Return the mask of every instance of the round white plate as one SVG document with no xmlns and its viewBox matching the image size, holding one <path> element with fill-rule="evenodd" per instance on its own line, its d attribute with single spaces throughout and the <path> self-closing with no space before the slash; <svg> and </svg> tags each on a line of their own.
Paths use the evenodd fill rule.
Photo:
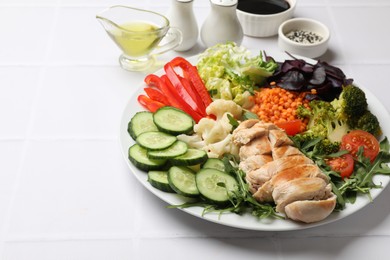
<svg viewBox="0 0 390 260">
<path fill-rule="evenodd" d="M 347 204 L 346 208 L 342 211 L 332 213 L 329 217 L 322 221 L 310 224 L 305 224 L 296 222 L 289 220 L 280 220 L 268 219 L 260 220 L 249 214 L 239 215 L 232 213 L 227 213 L 220 215 L 217 213 L 208 213 L 202 216 L 203 207 L 193 207 L 182 209 L 183 211 L 200 218 L 223 225 L 250 230 L 273 231 L 283 231 L 304 229 L 330 223 L 341 219 L 352 214 L 370 203 L 370 201 L 367 196 L 359 196 L 354 204 Z M 123 112 L 120 128 L 120 142 L 122 153 L 132 173 L 141 184 L 147 189 L 161 199 L 171 205 L 179 205 L 187 201 L 180 195 L 162 192 L 151 186 L 147 180 L 147 173 L 139 170 L 128 160 L 128 149 L 134 142 L 129 135 L 127 131 L 128 123 L 134 114 L 139 111 L 144 110 L 142 106 L 137 101 L 137 96 L 142 93 L 147 84 L 141 83 L 135 94 L 129 100 Z M 390 136 L 390 117 L 385 108 L 373 94 L 367 89 L 362 87 L 366 94 L 370 109 L 378 118 L 380 122 L 385 136 Z M 371 190 L 371 195 L 374 200 L 388 184 L 390 180 L 388 176 L 379 175 L 374 178 L 375 183 L 384 185 L 382 189 L 375 189 Z M 283 53 L 267 53 L 277 61 L 281 61 L 292 58 Z M 188 59 L 191 63 L 196 64 L 197 60 L 197 55 Z M 317 62 L 306 58 L 306 60 L 314 65 Z M 164 71 L 160 70 L 154 74 L 162 75 Z M 165 210 L 174 210 L 168 208 Z"/>
</svg>

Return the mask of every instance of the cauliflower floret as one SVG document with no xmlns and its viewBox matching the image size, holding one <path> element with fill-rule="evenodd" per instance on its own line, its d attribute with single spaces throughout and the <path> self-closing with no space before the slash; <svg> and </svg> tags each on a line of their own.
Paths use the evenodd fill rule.
<svg viewBox="0 0 390 260">
<path fill-rule="evenodd" d="M 225 113 L 220 120 L 215 120 L 207 118 L 202 118 L 194 127 L 194 132 L 200 135 L 205 142 L 208 143 L 213 143 L 218 142 L 224 139 L 232 130 L 232 126 L 229 122 L 229 120 L 227 116 L 227 113 Z"/>
<path fill-rule="evenodd" d="M 231 100 L 218 99 L 214 101 L 206 108 L 206 113 L 209 115 L 215 115 L 217 119 L 218 120 L 222 118 L 224 114 L 228 112 L 229 113 L 236 119 L 237 119 L 241 118 L 242 114 L 242 108 L 233 101 Z"/>
<path fill-rule="evenodd" d="M 194 127 L 194 134 L 190 136 L 184 135 L 179 135 L 178 139 L 187 143 L 190 147 L 205 150 L 210 158 L 220 158 L 223 154 L 227 153 L 235 155 L 238 155 L 238 148 L 232 141 L 232 133 L 233 128 L 227 115 L 229 115 L 237 119 L 240 119 L 242 115 L 242 108 L 233 101 L 229 100 L 219 100 L 213 101 L 206 109 L 207 114 L 216 116 L 216 120 L 208 118 L 202 118 Z"/>
<path fill-rule="evenodd" d="M 189 147 L 197 149 L 202 149 L 205 147 L 205 143 L 201 136 L 197 134 L 191 135 L 181 134 L 177 136 L 177 139 L 184 142 L 188 144 Z"/>
<path fill-rule="evenodd" d="M 239 151 L 239 147 L 235 145 L 232 141 L 232 134 L 228 134 L 224 139 L 218 142 L 209 144 L 205 147 L 207 150 L 208 156 L 211 158 L 220 158 L 222 155 L 227 153 L 230 154 L 237 156 Z"/>
</svg>

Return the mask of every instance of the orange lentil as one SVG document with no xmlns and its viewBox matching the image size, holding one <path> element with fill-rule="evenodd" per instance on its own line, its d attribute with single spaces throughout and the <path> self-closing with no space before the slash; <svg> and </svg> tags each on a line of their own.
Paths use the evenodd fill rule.
<svg viewBox="0 0 390 260">
<path fill-rule="evenodd" d="M 274 87 L 270 88 L 263 88 L 255 92 L 254 99 L 255 105 L 252 107 L 251 112 L 256 113 L 262 121 L 274 123 L 279 123 L 291 121 L 297 119 L 296 113 L 296 109 L 301 105 L 302 105 L 308 108 L 309 101 L 305 99 L 306 92 L 295 92 L 286 90 L 276 86 L 276 84 L 270 84 Z M 310 93 L 315 94 L 317 90 L 312 89 Z M 305 127 L 307 123 L 307 120 L 303 120 L 304 126 Z"/>
</svg>

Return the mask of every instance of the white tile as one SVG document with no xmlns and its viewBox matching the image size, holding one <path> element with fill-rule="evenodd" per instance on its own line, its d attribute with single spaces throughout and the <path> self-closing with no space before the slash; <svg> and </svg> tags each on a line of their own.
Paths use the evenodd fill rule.
<svg viewBox="0 0 390 260">
<path fill-rule="evenodd" d="M 117 64 L 120 53 L 119 49 L 107 34 L 96 18 L 96 14 L 102 11 L 104 8 L 96 7 L 86 7 L 82 8 L 72 7 L 60 7 L 56 29 L 53 35 L 53 45 L 50 53 L 49 60 L 52 63 L 68 63 L 75 64 L 79 63 L 96 64 Z"/>
<path fill-rule="evenodd" d="M 25 7 L 4 7 L 0 8 L 0 24 L 3 24 L 0 28 L 0 33 L 2 37 L 0 44 L 0 50 L 1 64 L 9 63 L 10 64 L 42 62 L 46 55 L 53 23 L 55 19 L 55 8 L 51 7 Z M 4 26 L 5 25 L 13 25 L 11 26 Z"/>
<path fill-rule="evenodd" d="M 12 201 L 12 199 L 18 176 L 23 153 L 24 141 L 8 141 L 2 140 L 0 143 L 0 158 L 3 158 L 0 167 L 0 228 L 0 241 L 5 232 L 4 228 L 6 224 L 8 214 L 8 210 Z"/>
<path fill-rule="evenodd" d="M 38 241 L 42 239 L 84 239 L 94 238 L 98 239 L 131 237 L 134 229 L 134 211 L 139 200 L 139 187 L 132 176 L 123 159 L 116 141 L 101 141 L 66 140 L 62 141 L 32 141 L 27 150 L 17 194 L 12 208 L 11 217 L 6 240 L 11 241 L 23 241 L 27 240 Z"/>
<path fill-rule="evenodd" d="M 134 254 L 135 240 L 77 240 L 73 241 L 65 240 L 66 241 L 34 242 L 11 242 L 5 244 L 4 254 L 3 260 L 29 260 L 33 259 L 46 260 L 91 260 L 89 259 L 98 260 L 105 260 L 110 259 L 121 260 L 136 259 Z"/>
<path fill-rule="evenodd" d="M 135 90 L 142 86 L 144 74 L 131 73 L 122 69 L 118 66 L 114 67 L 52 67 L 47 69 L 45 78 L 38 102 L 32 133 L 33 137 L 83 136 L 91 138 L 102 136 L 116 138 L 118 134 L 120 121 L 124 107 L 135 91 Z M 139 82 L 139 84 L 131 84 L 130 78 L 139 78 L 134 82 Z"/>
<path fill-rule="evenodd" d="M 12 67 L 0 67 L 0 89 L 3 94 L 0 97 L 0 117 L 2 121 L 2 125 L 0 128 L 0 138 L 21 138 L 25 136 L 30 123 L 30 118 L 33 113 L 33 109 L 37 92 L 40 84 L 40 75 L 41 71 L 39 67 L 22 67 L 18 68 Z"/>
<path fill-rule="evenodd" d="M 351 66 L 352 74 L 356 84 L 365 88 L 369 90 L 380 102 L 382 104 L 387 108 L 387 111 L 390 111 L 390 103 L 388 102 L 388 98 L 390 94 L 390 90 L 387 86 L 388 78 L 388 74 L 390 70 L 390 64 L 381 64 L 377 65 L 371 64 L 353 64 Z"/>
<path fill-rule="evenodd" d="M 351 63 L 357 63 L 361 62 L 366 63 L 382 63 L 390 61 L 390 52 L 386 51 L 390 43 L 390 37 L 388 37 L 390 30 L 388 26 L 384 26 L 390 23 L 390 6 L 366 6 L 360 7 L 339 6 L 330 8 L 333 15 L 335 24 L 337 25 L 338 36 L 340 37 L 340 48 L 344 55 L 346 60 Z M 370 17 L 369 19 L 365 19 L 365 17 Z"/>
<path fill-rule="evenodd" d="M 290 259 L 294 260 L 307 259 L 317 259 L 321 260 L 336 259 L 382 259 L 387 253 L 387 246 L 390 241 L 390 237 L 365 237 L 353 236 L 351 237 L 314 237 L 301 239 L 297 238 L 291 239 L 284 239 L 280 240 L 280 250 L 282 251 L 280 254 L 281 259 Z"/>
</svg>

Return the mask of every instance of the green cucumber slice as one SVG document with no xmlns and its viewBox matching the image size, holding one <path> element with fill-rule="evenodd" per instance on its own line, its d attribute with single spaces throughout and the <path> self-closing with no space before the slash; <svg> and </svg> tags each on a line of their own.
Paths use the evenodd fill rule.
<svg viewBox="0 0 390 260">
<path fill-rule="evenodd" d="M 175 192 L 184 196 L 189 197 L 198 197 L 199 193 L 196 183 L 195 179 L 196 173 L 189 168 L 188 167 L 180 166 L 173 166 L 169 169 L 168 174 L 168 180 L 170 185 Z"/>
<path fill-rule="evenodd" d="M 168 179 L 168 172 L 166 171 L 149 171 L 148 174 L 148 182 L 154 187 L 162 191 L 167 192 L 173 193 L 175 192 L 171 187 L 169 184 Z"/>
<path fill-rule="evenodd" d="M 216 169 L 224 172 L 225 170 L 224 162 L 220 159 L 216 158 L 208 158 L 206 162 L 202 165 L 202 168 L 207 168 Z"/>
<path fill-rule="evenodd" d="M 154 159 L 164 159 L 173 158 L 182 155 L 186 153 L 188 149 L 188 147 L 186 143 L 178 140 L 174 144 L 163 150 L 158 150 L 148 151 L 147 155 L 148 155 L 149 158 Z"/>
<path fill-rule="evenodd" d="M 136 141 L 140 146 L 149 150 L 162 150 L 167 148 L 177 141 L 176 137 L 172 135 L 158 131 L 153 131 L 151 132 L 146 132 L 141 134 L 137 137 Z"/>
<path fill-rule="evenodd" d="M 153 119 L 153 113 L 148 111 L 140 111 L 135 114 L 131 119 L 128 124 L 128 132 L 134 141 L 141 133 L 153 131 L 158 131 L 158 127 L 154 124 Z"/>
<path fill-rule="evenodd" d="M 196 175 L 196 184 L 200 194 L 203 198 L 211 203 L 218 204 L 225 204 L 229 202 L 229 196 L 231 196 L 231 193 L 238 190 L 238 183 L 236 179 L 230 175 L 224 172 L 214 169 L 207 168 L 205 169 L 201 169 Z"/>
<path fill-rule="evenodd" d="M 191 166 L 195 165 L 200 164 L 206 161 L 208 157 L 206 152 L 205 151 L 191 148 L 189 148 L 185 154 L 172 158 L 170 160 L 171 164 L 177 166 Z"/>
<path fill-rule="evenodd" d="M 147 150 L 137 144 L 135 144 L 130 147 L 128 152 L 129 156 L 129 160 L 133 163 L 134 166 L 143 171 L 156 170 L 162 169 L 166 162 L 166 160 L 150 159 L 147 156 Z"/>
<path fill-rule="evenodd" d="M 159 109 L 154 113 L 153 118 L 155 124 L 160 131 L 174 135 L 185 134 L 191 133 L 193 131 L 194 121 L 190 115 L 179 109 L 170 106 L 166 106 Z"/>
</svg>

